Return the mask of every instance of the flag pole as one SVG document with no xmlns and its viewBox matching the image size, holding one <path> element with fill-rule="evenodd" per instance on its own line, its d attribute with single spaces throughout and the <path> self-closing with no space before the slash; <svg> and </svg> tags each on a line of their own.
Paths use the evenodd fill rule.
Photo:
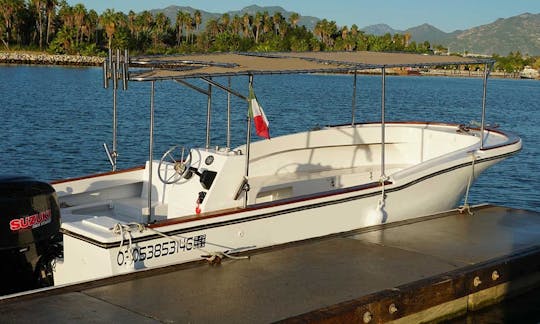
<svg viewBox="0 0 540 324">
<path fill-rule="evenodd" d="M 250 154 L 251 132 L 251 115 L 248 108 L 248 112 L 246 120 L 247 121 L 246 152 L 245 177 L 244 175 L 245 180 L 244 189 L 245 193 L 244 202 L 244 208 L 246 208 L 248 203 L 249 180 L 249 164 Z M 253 87 L 253 75 L 249 75 L 249 89 L 251 90 Z M 248 99 L 248 107 L 250 103 Z"/>
</svg>

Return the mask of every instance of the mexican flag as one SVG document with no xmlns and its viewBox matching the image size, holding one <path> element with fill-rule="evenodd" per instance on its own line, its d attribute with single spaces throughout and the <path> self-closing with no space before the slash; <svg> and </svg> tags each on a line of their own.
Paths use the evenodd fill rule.
<svg viewBox="0 0 540 324">
<path fill-rule="evenodd" d="M 270 139 L 269 130 L 269 123 L 265 115 L 262 107 L 257 100 L 252 87 L 250 87 L 248 100 L 249 106 L 249 115 L 254 121 L 255 126 L 257 135 L 266 139 Z"/>
</svg>

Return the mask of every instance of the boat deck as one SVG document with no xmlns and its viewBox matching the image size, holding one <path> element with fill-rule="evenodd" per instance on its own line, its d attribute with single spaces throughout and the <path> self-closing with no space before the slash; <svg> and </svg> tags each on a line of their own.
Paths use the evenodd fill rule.
<svg viewBox="0 0 540 324">
<path fill-rule="evenodd" d="M 280 246 L 249 253 L 249 260 L 225 260 L 217 266 L 201 262 L 145 271 L 133 274 L 70 286 L 47 289 L 29 294 L 10 296 L 0 299 L 0 323 L 24 323 L 34 321 L 54 323 L 70 322 L 93 323 L 127 322 L 148 323 L 162 322 L 231 323 L 288 321 L 292 322 L 347 321 L 371 323 L 393 320 L 416 321 L 465 312 L 502 298 L 509 292 L 531 287 L 540 282 L 540 213 L 487 205 L 475 207 L 473 216 L 454 211 L 424 218 Z"/>
</svg>

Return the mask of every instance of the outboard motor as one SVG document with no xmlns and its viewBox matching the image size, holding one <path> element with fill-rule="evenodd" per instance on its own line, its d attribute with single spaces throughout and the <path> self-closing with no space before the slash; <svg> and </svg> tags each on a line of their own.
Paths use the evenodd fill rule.
<svg viewBox="0 0 540 324">
<path fill-rule="evenodd" d="M 54 285 L 52 270 L 55 258 L 60 257 L 62 252 L 60 240 L 60 211 L 56 194 L 54 188 L 47 183 L 36 180 L 30 177 L 14 176 L 1 176 L 0 181 L 0 295 L 18 292 L 26 290 Z"/>
</svg>

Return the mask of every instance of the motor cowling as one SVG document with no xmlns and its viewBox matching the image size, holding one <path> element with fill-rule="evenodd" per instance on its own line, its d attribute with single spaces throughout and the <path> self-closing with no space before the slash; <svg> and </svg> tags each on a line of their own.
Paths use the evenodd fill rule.
<svg viewBox="0 0 540 324">
<path fill-rule="evenodd" d="M 60 209 L 54 188 L 49 184 L 30 177 L 18 176 L 1 176 L 0 182 L 0 294 L 6 294 L 53 285 L 52 268 L 55 258 L 61 256 L 60 231 Z"/>
</svg>

